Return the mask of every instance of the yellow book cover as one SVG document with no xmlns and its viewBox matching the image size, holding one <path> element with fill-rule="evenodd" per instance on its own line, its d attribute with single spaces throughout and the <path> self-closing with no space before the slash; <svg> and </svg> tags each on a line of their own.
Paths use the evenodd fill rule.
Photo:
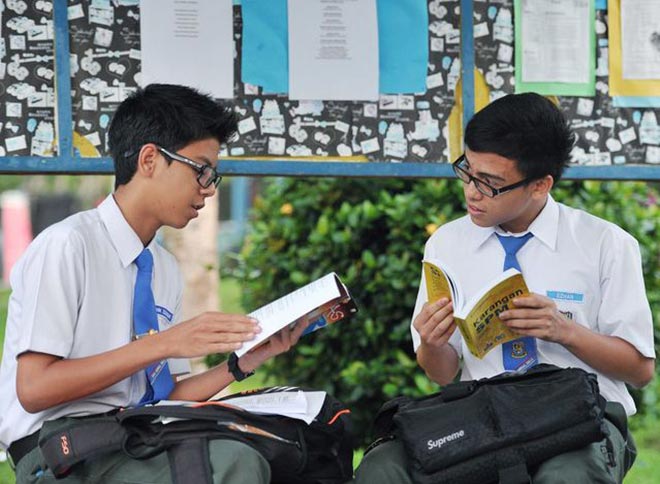
<svg viewBox="0 0 660 484">
<path fill-rule="evenodd" d="M 432 302 L 444 297 L 450 298 L 454 305 L 454 319 L 471 353 L 480 359 L 498 344 L 517 339 L 521 336 L 508 328 L 498 316 L 501 312 L 512 307 L 511 302 L 514 298 L 530 294 L 521 273 L 515 269 L 509 269 L 487 284 L 475 295 L 470 300 L 466 301 L 456 277 L 447 264 L 435 259 L 423 260 L 423 270 L 427 291 L 428 300 Z"/>
</svg>

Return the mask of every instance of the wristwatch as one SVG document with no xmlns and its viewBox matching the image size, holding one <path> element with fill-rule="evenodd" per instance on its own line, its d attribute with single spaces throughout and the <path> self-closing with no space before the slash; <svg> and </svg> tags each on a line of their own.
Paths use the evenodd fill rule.
<svg viewBox="0 0 660 484">
<path fill-rule="evenodd" d="M 236 381 L 241 381 L 253 375 L 254 374 L 254 370 L 246 373 L 242 371 L 238 365 L 238 358 L 235 352 L 232 352 L 228 360 L 228 368 L 234 377 Z"/>
</svg>

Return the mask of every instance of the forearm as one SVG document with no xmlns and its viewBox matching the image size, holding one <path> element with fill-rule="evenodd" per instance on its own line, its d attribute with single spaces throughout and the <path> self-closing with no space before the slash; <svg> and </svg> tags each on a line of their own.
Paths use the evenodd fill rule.
<svg viewBox="0 0 660 484">
<path fill-rule="evenodd" d="M 120 348 L 89 357 L 70 359 L 63 359 L 43 353 L 26 353 L 18 357 L 17 388 L 19 400 L 26 410 L 33 413 L 94 394 L 134 374 L 154 362 L 164 358 L 165 351 L 156 337 L 139 339 Z"/>
<path fill-rule="evenodd" d="M 168 398 L 172 400 L 201 401 L 205 401 L 212 397 L 225 388 L 234 381 L 234 378 L 228 370 L 227 363 L 224 362 L 204 372 L 178 381 L 173 391 Z"/>
<path fill-rule="evenodd" d="M 446 344 L 436 347 L 422 343 L 417 350 L 417 360 L 419 364 L 425 371 L 428 377 L 433 381 L 441 385 L 445 385 L 451 383 L 456 376 L 459 370 L 459 359 L 455 350 L 450 344 Z"/>
<path fill-rule="evenodd" d="M 226 361 L 202 373 L 178 381 L 169 399 L 174 400 L 201 401 L 207 400 L 225 388 L 235 380 L 228 368 Z M 239 360 L 238 365 L 243 372 L 248 373 L 256 369 L 265 361 L 265 357 L 257 351 L 243 355 Z"/>
<path fill-rule="evenodd" d="M 564 345 L 570 352 L 596 370 L 614 379 L 623 381 L 637 387 L 642 387 L 648 383 L 654 374 L 654 359 L 644 357 L 636 348 L 626 341 L 618 337 L 604 335 L 596 333 L 583 326 L 575 324 L 568 339 Z"/>
</svg>

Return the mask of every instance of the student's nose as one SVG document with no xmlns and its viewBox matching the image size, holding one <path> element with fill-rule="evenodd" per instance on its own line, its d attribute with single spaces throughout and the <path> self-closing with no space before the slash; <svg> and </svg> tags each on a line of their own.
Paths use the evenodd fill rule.
<svg viewBox="0 0 660 484">
<path fill-rule="evenodd" d="M 203 197 L 206 198 L 213 196 L 215 194 L 216 188 L 215 184 L 212 184 L 205 188 L 201 187 L 199 188 L 201 188 L 200 192 Z"/>
<path fill-rule="evenodd" d="M 464 192 L 467 200 L 482 200 L 485 195 L 476 188 L 476 184 L 473 179 L 468 182 L 464 184 Z"/>
</svg>

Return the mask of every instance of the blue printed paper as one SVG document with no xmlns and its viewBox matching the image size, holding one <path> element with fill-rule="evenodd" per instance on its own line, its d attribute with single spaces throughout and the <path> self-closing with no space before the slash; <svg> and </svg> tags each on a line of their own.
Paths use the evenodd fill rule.
<svg viewBox="0 0 660 484">
<path fill-rule="evenodd" d="M 242 82 L 262 86 L 264 94 L 288 93 L 288 35 L 287 0 L 242 0 L 243 35 L 242 42 L 242 63 L 241 70 Z"/>
<path fill-rule="evenodd" d="M 584 294 L 580 293 L 575 293 L 563 291 L 551 291 L 549 289 L 546 293 L 549 298 L 556 300 L 565 301 L 578 303 L 582 303 L 584 299 Z"/>
<path fill-rule="evenodd" d="M 424 92 L 426 88 L 426 83 L 428 59 L 428 17 L 426 0 L 377 0 L 379 43 L 379 70 L 380 74 L 379 91 L 386 94 L 398 94 Z"/>
<path fill-rule="evenodd" d="M 619 108 L 660 108 L 660 97 L 634 96 L 614 96 L 612 99 L 612 103 L 614 107 Z"/>
</svg>

